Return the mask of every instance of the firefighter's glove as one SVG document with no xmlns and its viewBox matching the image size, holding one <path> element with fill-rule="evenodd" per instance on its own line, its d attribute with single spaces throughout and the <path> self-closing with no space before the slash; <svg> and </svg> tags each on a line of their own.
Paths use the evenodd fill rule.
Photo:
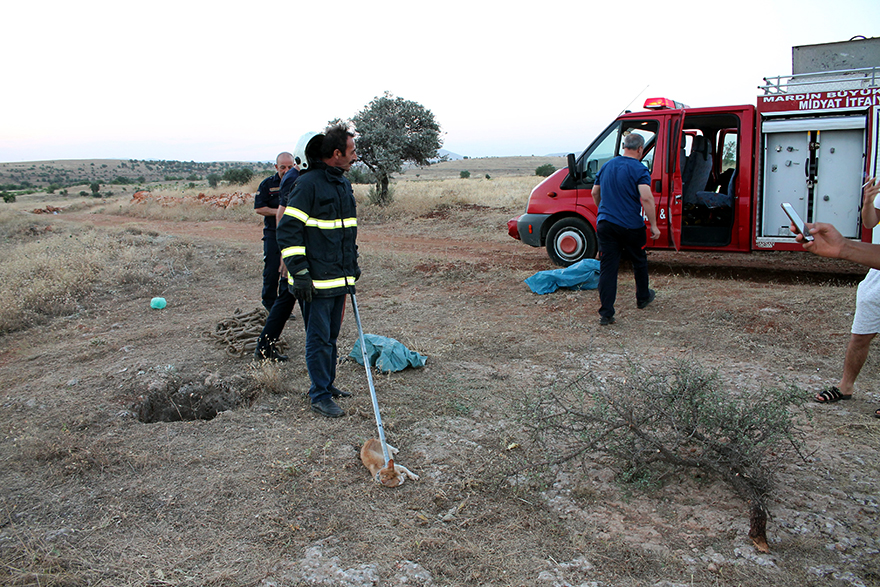
<svg viewBox="0 0 880 587">
<path fill-rule="evenodd" d="M 307 269 L 293 276 L 293 294 L 296 299 L 302 302 L 312 302 L 315 290 L 312 279 Z"/>
</svg>

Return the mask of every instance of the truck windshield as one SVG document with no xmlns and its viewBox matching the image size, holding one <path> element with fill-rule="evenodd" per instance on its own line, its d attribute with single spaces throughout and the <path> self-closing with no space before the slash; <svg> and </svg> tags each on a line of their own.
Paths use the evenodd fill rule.
<svg viewBox="0 0 880 587">
<path fill-rule="evenodd" d="M 649 171 L 652 171 L 654 155 L 654 147 L 658 124 L 653 120 L 642 121 L 626 120 L 624 121 L 617 121 L 610 126 L 606 130 L 581 156 L 579 163 L 584 175 L 584 182 L 593 183 L 601 167 L 609 160 L 615 156 L 623 154 L 622 140 L 625 135 L 636 132 L 645 138 L 645 146 L 642 161 Z"/>
</svg>

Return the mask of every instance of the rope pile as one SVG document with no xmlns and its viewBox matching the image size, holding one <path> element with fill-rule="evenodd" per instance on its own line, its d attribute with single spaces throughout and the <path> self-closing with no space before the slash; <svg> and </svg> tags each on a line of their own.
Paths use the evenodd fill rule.
<svg viewBox="0 0 880 587">
<path fill-rule="evenodd" d="M 235 357 L 242 357 L 249 353 L 253 353 L 257 346 L 257 340 L 264 326 L 268 313 L 264 308 L 258 307 L 248 313 L 237 308 L 231 318 L 220 322 L 216 326 L 214 331 L 207 334 L 215 339 L 218 345 L 226 347 L 226 354 Z M 280 340 L 275 343 L 275 347 L 280 351 L 286 350 L 286 343 Z"/>
</svg>

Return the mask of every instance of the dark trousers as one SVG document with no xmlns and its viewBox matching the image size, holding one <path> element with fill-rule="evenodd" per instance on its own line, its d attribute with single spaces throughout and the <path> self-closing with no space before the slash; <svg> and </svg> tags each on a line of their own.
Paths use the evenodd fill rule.
<svg viewBox="0 0 880 587">
<path fill-rule="evenodd" d="M 263 329 L 258 339 L 258 349 L 263 350 L 271 348 L 279 340 L 287 321 L 290 317 L 296 302 L 289 285 L 285 279 L 282 279 L 278 285 L 278 296 L 271 308 Z"/>
<path fill-rule="evenodd" d="M 625 255 L 631 260 L 636 287 L 636 302 L 648 301 L 649 295 L 649 282 L 647 256 L 645 250 L 647 239 L 646 228 L 628 229 L 607 221 L 600 221 L 597 225 L 597 232 L 600 255 L 600 271 L 598 287 L 601 306 L 598 313 L 604 317 L 611 317 L 615 314 L 614 305 L 616 300 L 619 264 L 622 256 Z"/>
<path fill-rule="evenodd" d="M 341 326 L 346 295 L 329 297 L 314 297 L 312 302 L 300 303 L 306 334 L 305 355 L 307 368 L 311 381 L 309 393 L 312 404 L 331 398 L 336 374 L 337 358 L 337 341 Z"/>
<path fill-rule="evenodd" d="M 272 232 L 264 232 L 263 241 L 264 254 L 263 285 L 261 295 L 261 300 L 264 307 L 270 312 L 279 292 L 279 286 L 281 254 L 275 238 L 275 231 Z"/>
</svg>

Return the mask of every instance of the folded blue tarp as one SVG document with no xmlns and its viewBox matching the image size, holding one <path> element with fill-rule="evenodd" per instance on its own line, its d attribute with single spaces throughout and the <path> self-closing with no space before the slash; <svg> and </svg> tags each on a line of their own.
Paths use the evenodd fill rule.
<svg viewBox="0 0 880 587">
<path fill-rule="evenodd" d="M 580 290 L 594 289 L 598 288 L 599 261 L 594 259 L 584 259 L 568 267 L 564 268 L 539 272 L 526 279 L 525 282 L 533 292 L 541 295 L 553 292 L 560 288 Z"/>
<path fill-rule="evenodd" d="M 382 373 L 401 371 L 407 367 L 423 367 L 426 363 L 427 357 L 408 349 L 400 342 L 392 338 L 370 334 L 364 334 L 366 353 L 371 366 L 375 367 Z M 359 338 L 349 356 L 363 366 L 363 356 L 360 345 Z"/>
</svg>

